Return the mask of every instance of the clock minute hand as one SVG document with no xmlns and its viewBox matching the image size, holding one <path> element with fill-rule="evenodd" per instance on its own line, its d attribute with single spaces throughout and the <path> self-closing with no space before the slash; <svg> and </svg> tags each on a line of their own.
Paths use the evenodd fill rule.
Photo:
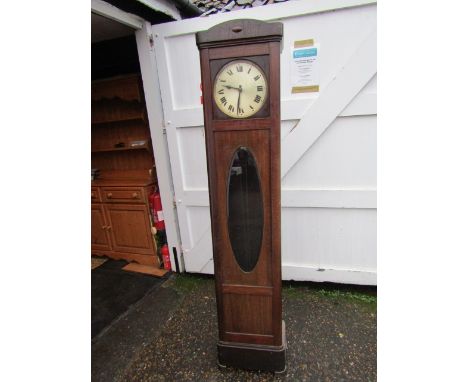
<svg viewBox="0 0 468 382">
<path fill-rule="evenodd" d="M 240 95 L 242 91 L 242 87 L 240 84 L 238 89 L 239 91 L 238 97 L 237 108 L 237 115 L 239 115 L 240 109 Z"/>
</svg>

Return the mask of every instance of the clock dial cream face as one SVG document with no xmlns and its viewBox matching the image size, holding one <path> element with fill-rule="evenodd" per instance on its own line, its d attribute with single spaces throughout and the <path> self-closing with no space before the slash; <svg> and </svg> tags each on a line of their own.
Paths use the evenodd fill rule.
<svg viewBox="0 0 468 382">
<path fill-rule="evenodd" d="M 261 68 L 251 61 L 243 60 L 236 60 L 228 63 L 220 70 L 216 77 L 214 82 L 213 95 L 217 107 L 225 114 L 233 118 L 247 118 L 252 116 L 260 110 L 265 103 L 267 98 L 267 84 L 265 75 Z"/>
</svg>

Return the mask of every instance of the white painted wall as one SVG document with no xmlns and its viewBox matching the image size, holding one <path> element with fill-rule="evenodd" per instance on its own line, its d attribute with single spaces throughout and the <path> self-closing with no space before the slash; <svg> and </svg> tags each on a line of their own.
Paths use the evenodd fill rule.
<svg viewBox="0 0 468 382">
<path fill-rule="evenodd" d="M 155 43 L 154 47 L 164 118 L 159 125 L 153 124 L 152 129 L 166 129 L 172 175 L 177 206 L 177 214 L 186 270 L 190 272 L 213 273 L 213 268 L 203 118 L 200 100 L 200 75 L 199 56 L 194 33 L 232 18 L 255 18 L 265 20 L 281 20 L 284 25 L 284 38 L 281 66 L 282 160 L 282 254 L 283 279 L 323 281 L 376 285 L 376 38 L 376 3 L 372 1 L 340 0 L 292 2 L 152 26 Z M 293 41 L 312 38 L 320 45 L 320 93 L 291 94 L 289 55 Z M 151 79 L 147 79 L 146 86 L 151 86 Z"/>
</svg>

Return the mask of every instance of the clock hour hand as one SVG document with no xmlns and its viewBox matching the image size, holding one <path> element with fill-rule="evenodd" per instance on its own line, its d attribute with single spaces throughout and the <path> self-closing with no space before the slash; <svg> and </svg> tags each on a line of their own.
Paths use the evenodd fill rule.
<svg viewBox="0 0 468 382">
<path fill-rule="evenodd" d="M 233 89 L 241 91 L 241 88 L 237 88 L 233 86 L 229 85 L 221 85 L 227 88 L 228 89 Z"/>
</svg>

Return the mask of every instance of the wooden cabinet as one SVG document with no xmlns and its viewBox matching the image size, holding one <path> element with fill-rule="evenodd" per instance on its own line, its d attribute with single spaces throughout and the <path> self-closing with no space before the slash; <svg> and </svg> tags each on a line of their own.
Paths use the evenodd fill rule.
<svg viewBox="0 0 468 382">
<path fill-rule="evenodd" d="M 108 231 L 109 227 L 106 219 L 103 205 L 99 204 L 92 204 L 91 209 L 91 241 L 92 251 L 107 251 L 111 250 L 111 246 Z"/>
<path fill-rule="evenodd" d="M 117 259 L 124 259 L 144 264 L 154 265 L 158 264 L 155 245 L 151 230 L 150 211 L 147 196 L 154 189 L 154 185 L 138 187 L 103 186 L 93 187 L 92 193 L 102 196 L 102 203 L 92 203 L 92 253 L 96 255 L 103 255 Z M 106 184 L 106 181 L 94 181 L 98 184 Z"/>
<path fill-rule="evenodd" d="M 148 195 L 156 189 L 156 179 L 151 137 L 149 130 L 143 90 L 140 76 L 136 74 L 92 82 L 91 101 L 92 116 L 91 121 L 91 167 L 99 171 L 98 175 L 92 182 L 91 193 L 92 213 L 91 246 L 92 254 L 106 256 L 117 259 L 123 259 L 149 265 L 158 265 L 157 250 L 151 230 L 150 210 L 148 200 Z"/>
<path fill-rule="evenodd" d="M 110 229 L 112 246 L 115 251 L 138 253 L 148 255 L 154 254 L 154 250 L 152 242 L 149 217 L 147 208 L 143 205 L 129 204 L 109 204 L 105 206 L 106 210 L 106 215 L 110 224 Z"/>
<path fill-rule="evenodd" d="M 94 202 L 100 202 L 101 200 L 99 190 L 97 187 L 92 187 L 91 190 L 91 201 Z"/>
</svg>

